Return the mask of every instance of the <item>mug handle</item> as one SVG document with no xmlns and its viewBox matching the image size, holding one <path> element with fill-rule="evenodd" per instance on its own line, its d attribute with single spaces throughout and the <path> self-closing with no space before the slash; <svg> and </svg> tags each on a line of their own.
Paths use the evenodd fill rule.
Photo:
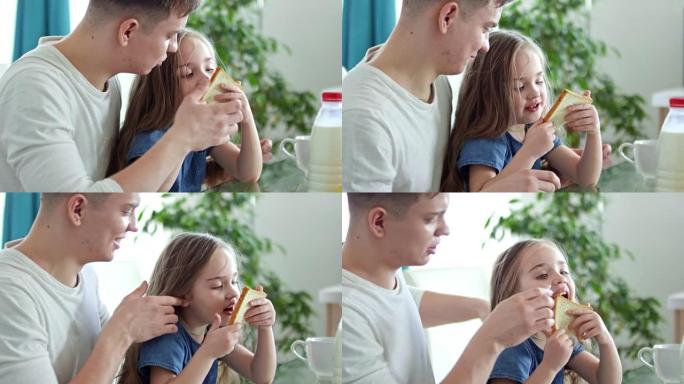
<svg viewBox="0 0 684 384">
<path fill-rule="evenodd" d="M 634 164 L 635 160 L 627 155 L 625 151 L 626 148 L 630 148 L 630 149 L 633 155 L 634 151 L 634 144 L 632 143 L 623 143 L 619 146 L 618 150 L 619 154 L 626 160 L 631 163 Z"/>
<path fill-rule="evenodd" d="M 291 345 L 291 350 L 294 355 L 301 360 L 307 362 L 307 358 L 303 355 L 306 355 L 306 349 L 304 349 L 304 354 L 299 354 L 297 351 L 297 346 L 301 346 L 306 347 L 306 342 L 305 342 L 301 340 L 295 340 Z"/>
<path fill-rule="evenodd" d="M 648 366 L 653 369 L 654 368 L 653 361 L 654 363 L 653 356 L 653 348 L 647 347 L 643 347 L 645 348 L 640 349 L 638 353 L 638 357 L 642 362 Z M 650 358 L 645 360 L 644 356 L 646 355 L 650 356 Z M 646 360 L 650 360 L 650 362 L 648 361 Z"/>
<path fill-rule="evenodd" d="M 295 141 L 294 139 L 290 138 L 286 138 L 281 141 L 281 142 L 279 146 L 279 150 L 287 156 L 294 160 L 296 160 L 296 156 L 292 153 L 287 150 L 285 146 L 288 142 L 294 145 Z"/>
</svg>

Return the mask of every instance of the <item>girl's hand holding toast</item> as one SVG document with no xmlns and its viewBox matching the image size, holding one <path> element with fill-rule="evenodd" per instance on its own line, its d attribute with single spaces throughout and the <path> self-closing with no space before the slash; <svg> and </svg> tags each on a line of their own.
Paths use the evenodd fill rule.
<svg viewBox="0 0 684 384">
<path fill-rule="evenodd" d="M 549 336 L 547 337 L 545 346 L 543 359 L 541 364 L 546 366 L 551 372 L 557 372 L 564 368 L 571 356 L 573 349 L 573 342 L 563 329 L 559 329 Z"/>
<path fill-rule="evenodd" d="M 574 330 L 577 336 L 580 340 L 595 339 L 599 345 L 611 343 L 612 339 L 608 330 L 599 314 L 591 309 L 570 309 L 566 313 L 577 317 L 569 324 L 569 328 Z"/>
<path fill-rule="evenodd" d="M 236 324 L 220 327 L 221 319 L 220 315 L 217 313 L 210 327 L 200 348 L 212 358 L 217 359 L 229 354 L 233 351 L 238 343 L 241 333 L 241 328 L 240 324 Z"/>
<path fill-rule="evenodd" d="M 258 298 L 250 301 L 249 304 L 250 308 L 245 313 L 244 320 L 254 327 L 263 328 L 271 328 L 275 322 L 276 313 L 272 303 L 266 298 Z M 263 287 L 259 284 L 256 289 L 263 292 Z"/>
<path fill-rule="evenodd" d="M 600 123 L 598 113 L 593 104 L 576 104 L 568 107 L 565 117 L 565 128 L 572 132 L 585 132 L 588 134 L 595 134 L 600 133 Z M 585 91 L 583 96 L 590 96 L 591 91 Z"/>
<path fill-rule="evenodd" d="M 551 122 L 547 122 L 545 123 L 540 121 L 536 123 L 526 132 L 522 150 L 527 150 L 530 155 L 535 159 L 543 156 L 552 149 L 555 136 L 555 128 Z"/>
</svg>

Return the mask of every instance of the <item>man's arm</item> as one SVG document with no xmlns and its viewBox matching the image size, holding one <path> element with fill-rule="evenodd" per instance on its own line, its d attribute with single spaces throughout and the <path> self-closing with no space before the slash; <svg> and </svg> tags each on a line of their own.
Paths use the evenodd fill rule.
<svg viewBox="0 0 684 384">
<path fill-rule="evenodd" d="M 489 302 L 486 300 L 462 296 L 445 294 L 428 291 L 425 291 L 422 296 L 419 307 L 419 312 L 424 329 L 425 328 L 451 323 L 455 323 L 479 318 L 484 319 L 489 313 Z"/>
<path fill-rule="evenodd" d="M 442 383 L 447 384 L 485 384 L 498 356 L 505 348 L 519 344 L 534 333 L 550 328 L 553 324 L 553 308 L 552 292 L 547 289 L 535 288 L 514 295 L 498 304 L 494 310 L 488 315 L 483 324 L 468 344 L 457 362 Z"/>
</svg>

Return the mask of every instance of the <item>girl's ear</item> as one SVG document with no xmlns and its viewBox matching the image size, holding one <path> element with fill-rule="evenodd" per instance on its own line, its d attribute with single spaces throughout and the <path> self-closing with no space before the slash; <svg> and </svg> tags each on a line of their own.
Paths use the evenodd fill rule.
<svg viewBox="0 0 684 384">
<path fill-rule="evenodd" d="M 447 3 L 440 9 L 439 16 L 438 27 L 441 34 L 446 34 L 449 28 L 453 25 L 461 10 L 458 4 L 454 1 Z"/>
</svg>

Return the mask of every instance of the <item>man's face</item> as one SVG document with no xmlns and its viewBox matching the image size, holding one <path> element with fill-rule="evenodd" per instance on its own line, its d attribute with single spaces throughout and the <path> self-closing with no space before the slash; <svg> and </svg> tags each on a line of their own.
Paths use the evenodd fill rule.
<svg viewBox="0 0 684 384">
<path fill-rule="evenodd" d="M 431 198 L 427 196 L 421 196 L 417 202 L 410 206 L 404 215 L 396 216 L 390 213 L 385 222 L 385 241 L 391 247 L 388 262 L 397 267 L 412 265 L 425 265 L 435 252 L 441 236 L 449 235 L 449 229 L 444 219 L 444 215 L 448 207 L 449 199 L 448 194 L 439 194 Z"/>
<path fill-rule="evenodd" d="M 159 22 L 150 30 L 139 28 L 130 41 L 130 56 L 128 59 L 129 68 L 126 72 L 142 75 L 149 74 L 154 67 L 160 66 L 167 57 L 167 52 L 175 52 L 178 50 L 177 37 L 179 32 L 185 27 L 188 16 L 181 17 L 172 11 L 168 19 Z"/>
<path fill-rule="evenodd" d="M 443 55 L 446 60 L 442 74 L 451 75 L 462 73 L 465 69 L 468 62 L 472 61 L 479 52 L 483 53 L 489 51 L 489 33 L 497 26 L 500 19 L 503 7 L 496 7 L 494 2 L 490 0 L 489 5 L 470 10 L 465 17 L 461 6 L 459 13 L 448 33 L 446 41 L 447 46 L 443 50 Z"/>
<path fill-rule="evenodd" d="M 113 193 L 101 202 L 86 201 L 82 209 L 82 230 L 80 238 L 80 245 L 87 262 L 96 261 L 111 261 L 113 257 L 113 252 L 120 248 L 120 243 L 129 231 L 133 233 L 137 231 L 135 211 L 140 201 L 139 194 L 121 193 Z"/>
</svg>

